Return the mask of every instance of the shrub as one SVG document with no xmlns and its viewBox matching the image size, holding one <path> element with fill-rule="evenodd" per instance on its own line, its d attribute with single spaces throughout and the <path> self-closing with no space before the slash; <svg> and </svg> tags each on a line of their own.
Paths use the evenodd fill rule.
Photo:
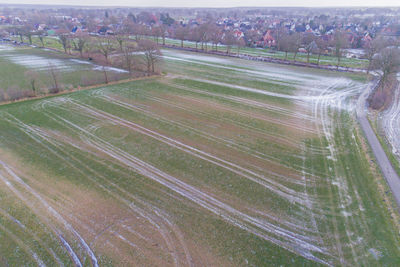
<svg viewBox="0 0 400 267">
<path fill-rule="evenodd" d="M 10 88 L 9 88 L 6 93 L 5 100 L 11 101 L 15 101 L 24 98 L 33 97 L 34 95 L 34 93 L 32 91 L 22 90 L 15 86 L 14 86 Z"/>
</svg>

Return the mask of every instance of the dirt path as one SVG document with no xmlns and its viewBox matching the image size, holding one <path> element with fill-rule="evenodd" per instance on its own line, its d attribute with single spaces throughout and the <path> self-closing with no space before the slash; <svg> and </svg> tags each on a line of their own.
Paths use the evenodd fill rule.
<svg viewBox="0 0 400 267">
<path fill-rule="evenodd" d="M 357 113 L 357 117 L 360 124 L 375 156 L 378 164 L 391 190 L 396 201 L 398 206 L 400 206 L 400 178 L 394 169 L 391 163 L 382 147 L 371 126 L 368 120 L 366 111 L 367 99 L 369 95 L 374 89 L 376 85 L 376 81 L 369 84 L 367 88 L 363 92 L 360 96 L 358 100 L 356 109 Z"/>
</svg>

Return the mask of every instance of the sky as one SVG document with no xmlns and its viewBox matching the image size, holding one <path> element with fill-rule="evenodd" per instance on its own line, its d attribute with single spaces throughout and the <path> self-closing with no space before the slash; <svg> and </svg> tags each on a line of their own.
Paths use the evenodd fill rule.
<svg viewBox="0 0 400 267">
<path fill-rule="evenodd" d="M 0 0 L 0 3 L 15 4 L 31 4 L 62 5 L 100 6 L 121 6 L 144 7 L 223 7 L 258 6 L 262 7 L 275 6 L 296 6 L 314 7 L 347 6 L 400 6 L 400 0 L 193 0 L 116 0 Z"/>
</svg>

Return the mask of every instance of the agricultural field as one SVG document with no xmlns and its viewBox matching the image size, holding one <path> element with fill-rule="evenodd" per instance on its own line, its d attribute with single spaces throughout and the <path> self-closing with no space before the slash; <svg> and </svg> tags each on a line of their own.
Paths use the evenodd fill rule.
<svg viewBox="0 0 400 267">
<path fill-rule="evenodd" d="M 355 101 L 367 82 L 363 76 L 284 66 L 244 60 L 168 50 L 163 50 L 165 76 L 0 106 L 0 265 L 19 266 L 91 266 L 321 266 L 328 265 L 367 266 L 400 266 L 399 218 L 390 211 L 391 196 L 369 153 L 354 116 Z"/>
<path fill-rule="evenodd" d="M 379 116 L 372 116 L 372 121 L 374 122 L 375 130 L 380 137 L 382 145 L 385 149 L 388 156 L 399 175 L 400 175 L 400 143 L 399 139 L 400 131 L 400 87 L 397 87 L 394 92 L 394 99 L 391 106 L 381 112 L 378 113 Z M 400 82 L 400 74 L 398 74 L 397 78 Z"/>
<path fill-rule="evenodd" d="M 28 91 L 32 90 L 31 79 L 35 79 L 35 85 L 38 94 L 42 93 L 46 93 L 49 89 L 54 87 L 55 83 L 52 72 L 53 72 L 59 87 L 72 89 L 81 86 L 104 83 L 104 72 L 101 66 L 99 66 L 89 61 L 74 58 L 55 52 L 49 50 L 27 47 L 23 46 L 19 47 L 6 44 L 0 44 L 0 93 L 6 94 L 3 100 L 11 100 L 11 95 L 17 91 Z M 126 78 L 130 75 L 127 71 L 121 69 L 106 67 L 106 71 L 110 80 Z"/>
<path fill-rule="evenodd" d="M 281 51 L 276 51 L 271 49 L 265 48 L 240 47 L 239 51 L 241 54 L 245 54 L 253 56 L 262 56 L 280 59 L 285 59 L 285 53 Z M 352 68 L 367 68 L 368 64 L 368 61 L 364 59 L 350 58 L 342 57 L 341 59 L 340 66 Z M 53 36 L 43 37 L 45 47 L 47 47 L 63 51 L 63 47 L 59 42 L 57 37 Z M 319 63 L 321 65 L 332 65 L 336 66 L 337 62 L 337 58 L 330 55 L 321 55 Z M 165 38 L 165 45 L 173 45 L 179 47 L 181 46 L 181 42 L 182 41 L 170 38 Z M 307 54 L 298 52 L 296 57 L 296 61 L 303 62 L 307 62 Z M 196 48 L 195 42 L 185 40 L 183 43 L 184 47 Z M 310 63 L 318 64 L 318 55 L 314 54 L 310 54 Z M 41 47 L 42 45 L 38 37 L 34 36 L 32 39 L 34 45 Z M 218 44 L 218 51 L 226 51 L 227 49 L 226 45 Z M 294 61 L 294 53 L 289 52 L 287 56 L 287 60 Z M 239 48 L 236 46 L 231 46 L 231 53 L 237 53 Z M 156 38 L 148 36 L 143 36 L 140 38 L 147 38 L 157 42 Z M 210 50 L 213 44 L 209 43 L 207 45 L 207 49 Z M 12 38 L 17 41 L 21 41 L 19 37 L 15 36 Z M 162 44 L 162 39 L 158 37 L 158 42 L 158 43 Z M 24 42 L 28 42 L 28 38 L 23 38 Z M 201 50 L 201 44 L 199 43 L 197 47 Z M 132 35 L 130 38 L 135 39 Z"/>
<path fill-rule="evenodd" d="M 285 53 L 281 51 L 276 51 L 271 49 L 265 48 L 239 47 L 239 51 L 241 54 L 245 54 L 253 56 L 262 56 L 275 58 L 280 59 L 285 59 Z M 368 61 L 364 59 L 350 58 L 342 57 L 341 59 L 340 66 L 344 67 L 355 68 L 366 68 L 368 65 Z M 321 55 L 319 63 L 321 65 L 337 65 L 337 58 L 333 56 L 329 55 Z M 176 39 L 166 38 L 165 43 L 169 45 L 181 46 L 181 41 Z M 296 61 L 303 62 L 307 62 L 307 54 L 298 52 L 296 57 Z M 189 41 L 184 41 L 183 43 L 184 47 L 196 48 L 195 42 Z M 310 63 L 318 64 L 318 55 L 314 54 L 310 54 Z M 218 51 L 226 51 L 227 49 L 226 45 L 218 44 Z M 287 60 L 294 61 L 294 53 L 289 52 L 287 56 Z M 232 46 L 231 53 L 238 53 L 238 46 Z M 211 43 L 207 43 L 207 49 L 211 49 L 212 45 Z M 200 44 L 198 44 L 198 49 L 202 48 Z M 159 37 L 159 42 L 163 41 Z M 150 39 L 154 39 L 153 37 L 149 37 Z"/>
</svg>

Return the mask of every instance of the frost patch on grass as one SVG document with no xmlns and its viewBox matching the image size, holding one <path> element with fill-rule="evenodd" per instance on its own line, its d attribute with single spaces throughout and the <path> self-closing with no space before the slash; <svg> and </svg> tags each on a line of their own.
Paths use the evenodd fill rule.
<svg viewBox="0 0 400 267">
<path fill-rule="evenodd" d="M 4 45 L 0 45 L 0 51 L 7 51 L 15 49 L 11 46 L 5 45 Z"/>
<path fill-rule="evenodd" d="M 378 259 L 382 257 L 382 253 L 376 249 L 375 248 L 371 248 L 368 250 L 376 260 L 380 260 Z"/>
<path fill-rule="evenodd" d="M 70 59 L 70 61 L 80 64 L 94 65 L 91 63 L 91 62 L 83 60 L 75 59 Z"/>
<path fill-rule="evenodd" d="M 128 71 L 123 69 L 112 67 L 104 67 L 104 68 L 106 71 L 110 71 L 120 73 L 128 73 Z M 103 71 L 103 67 L 104 66 L 97 66 L 93 68 L 93 70 L 102 71 Z"/>
<path fill-rule="evenodd" d="M 51 68 L 64 71 L 74 71 L 82 68 L 78 64 L 69 62 L 70 61 L 60 59 L 41 57 L 43 56 L 29 55 L 16 55 L 11 54 L 3 56 L 9 60 L 14 63 L 25 67 L 39 71 L 45 71 Z"/>
<path fill-rule="evenodd" d="M 214 63 L 227 64 L 232 63 L 231 61 L 227 59 L 214 56 L 199 55 L 182 53 L 177 53 L 172 51 L 168 51 L 167 54 L 169 54 L 175 57 L 180 57 L 180 58 L 196 60 L 201 61 L 205 61 Z"/>
<path fill-rule="evenodd" d="M 341 214 L 346 217 L 349 217 L 353 214 L 351 213 L 346 211 L 342 211 Z"/>
</svg>

